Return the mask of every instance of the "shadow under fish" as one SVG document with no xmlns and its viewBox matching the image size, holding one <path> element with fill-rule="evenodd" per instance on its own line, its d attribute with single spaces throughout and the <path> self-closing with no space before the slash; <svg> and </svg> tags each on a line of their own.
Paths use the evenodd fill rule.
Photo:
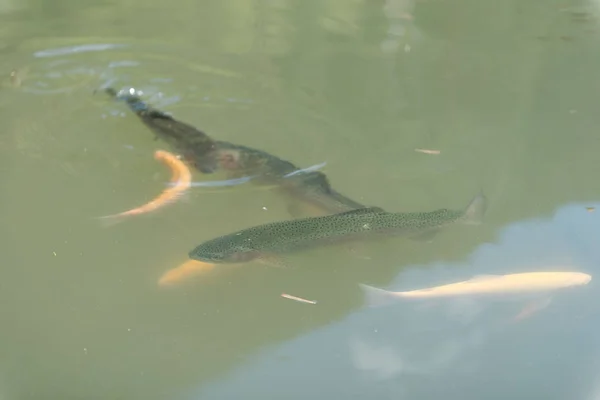
<svg viewBox="0 0 600 400">
<path fill-rule="evenodd" d="M 257 185 L 270 186 L 288 198 L 288 210 L 294 217 L 305 214 L 316 215 L 327 215 L 366 207 L 365 206 L 341 194 L 332 188 L 325 174 L 309 168 L 303 170 L 292 163 L 260 150 L 223 141 L 214 140 L 202 131 L 190 125 L 175 119 L 170 115 L 152 107 L 140 99 L 132 88 L 118 92 L 112 88 L 105 88 L 105 92 L 114 98 L 124 101 L 145 125 L 182 155 L 185 161 L 203 173 L 208 174 L 218 171 L 225 171 L 229 179 L 244 179 L 249 176 L 253 177 L 250 182 Z"/>
</svg>

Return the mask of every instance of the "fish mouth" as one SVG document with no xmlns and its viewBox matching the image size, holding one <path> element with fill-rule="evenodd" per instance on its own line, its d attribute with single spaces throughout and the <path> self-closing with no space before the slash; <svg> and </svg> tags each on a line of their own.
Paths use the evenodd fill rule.
<svg viewBox="0 0 600 400">
<path fill-rule="evenodd" d="M 577 284 L 581 285 L 585 285 L 589 283 L 592 279 L 592 276 L 588 274 L 582 273 L 577 273 L 577 277 L 576 275 L 572 280 L 572 284 L 577 285 Z"/>
</svg>

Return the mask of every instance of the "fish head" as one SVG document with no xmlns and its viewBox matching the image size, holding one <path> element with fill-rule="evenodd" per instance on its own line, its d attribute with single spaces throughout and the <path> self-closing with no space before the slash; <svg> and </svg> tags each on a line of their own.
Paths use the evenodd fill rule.
<svg viewBox="0 0 600 400">
<path fill-rule="evenodd" d="M 212 263 L 241 263 L 248 262 L 258 257 L 259 253 L 255 250 L 242 244 L 233 244 L 228 242 L 222 238 L 218 238 L 206 242 L 198 246 L 189 253 L 190 258 L 200 261 Z"/>
<path fill-rule="evenodd" d="M 569 284 L 574 286 L 579 285 L 584 285 L 588 284 L 591 280 L 592 279 L 591 275 L 584 273 L 574 273 L 570 275 L 569 280 Z"/>
</svg>

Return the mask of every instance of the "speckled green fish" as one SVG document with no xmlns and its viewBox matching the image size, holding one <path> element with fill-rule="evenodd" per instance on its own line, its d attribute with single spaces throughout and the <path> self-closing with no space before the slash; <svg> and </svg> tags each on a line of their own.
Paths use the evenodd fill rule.
<svg viewBox="0 0 600 400">
<path fill-rule="evenodd" d="M 468 206 L 461 210 L 441 209 L 429 212 L 395 213 L 387 212 L 377 207 L 359 209 L 332 215 L 276 222 L 252 227 L 207 241 L 194 248 L 189 254 L 190 259 L 210 263 L 240 263 L 254 260 L 267 262 L 277 260 L 278 255 L 299 251 L 347 240 L 359 240 L 378 235 L 404 235 L 423 238 L 431 235 L 444 226 L 456 223 L 477 224 L 481 222 L 486 206 L 486 197 L 481 193 L 474 197 Z"/>
</svg>

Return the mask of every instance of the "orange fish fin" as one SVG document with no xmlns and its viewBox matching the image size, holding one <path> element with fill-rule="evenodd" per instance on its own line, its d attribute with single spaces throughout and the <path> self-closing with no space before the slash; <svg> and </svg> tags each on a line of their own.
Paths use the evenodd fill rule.
<svg viewBox="0 0 600 400">
<path fill-rule="evenodd" d="M 188 260 L 179 266 L 169 270 L 160 277 L 158 281 L 158 285 L 164 287 L 180 283 L 182 281 L 209 271 L 215 267 L 215 264 L 206 263 L 194 260 Z"/>
<path fill-rule="evenodd" d="M 541 299 L 540 299 L 527 303 L 523 309 L 514 317 L 513 322 L 518 322 L 529 317 L 542 310 L 549 306 L 551 302 L 551 297 L 546 297 Z"/>
<path fill-rule="evenodd" d="M 365 302 L 368 307 L 374 307 L 383 306 L 391 303 L 399 297 L 392 292 L 363 284 L 359 284 L 359 286 L 362 290 L 365 296 Z"/>
</svg>

